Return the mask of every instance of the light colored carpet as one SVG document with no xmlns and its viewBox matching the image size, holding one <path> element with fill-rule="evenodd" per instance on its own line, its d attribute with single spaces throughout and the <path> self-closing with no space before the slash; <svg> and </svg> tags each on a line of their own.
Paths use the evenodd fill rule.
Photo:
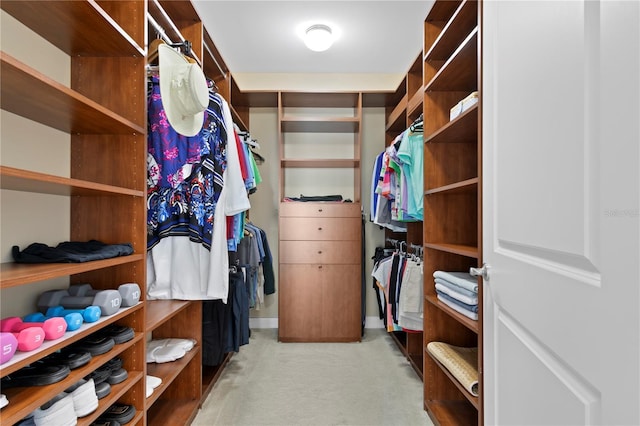
<svg viewBox="0 0 640 426">
<path fill-rule="evenodd" d="M 367 329 L 361 343 L 278 343 L 276 329 L 254 329 L 249 344 L 241 347 L 239 352 L 233 356 L 199 412 L 193 426 L 227 425 L 249 426 L 276 425 L 433 425 L 423 408 L 423 384 L 385 330 Z"/>
</svg>

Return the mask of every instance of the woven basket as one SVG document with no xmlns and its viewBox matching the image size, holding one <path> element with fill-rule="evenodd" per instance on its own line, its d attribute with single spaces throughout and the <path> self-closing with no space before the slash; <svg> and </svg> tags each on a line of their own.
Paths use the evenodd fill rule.
<svg viewBox="0 0 640 426">
<path fill-rule="evenodd" d="M 464 388 L 474 396 L 478 396 L 478 371 L 477 367 L 478 357 L 478 351 L 477 347 L 468 348 L 455 346 L 440 342 L 431 342 L 427 344 L 427 351 L 448 370 L 460 383 Z"/>
</svg>

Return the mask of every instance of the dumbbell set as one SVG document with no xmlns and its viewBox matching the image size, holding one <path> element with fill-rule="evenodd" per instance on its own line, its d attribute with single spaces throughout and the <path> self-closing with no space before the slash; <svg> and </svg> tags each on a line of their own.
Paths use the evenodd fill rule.
<svg viewBox="0 0 640 426">
<path fill-rule="evenodd" d="M 127 283 L 119 286 L 117 290 L 97 290 L 92 288 L 90 284 L 79 284 L 71 285 L 68 290 L 52 290 L 43 292 L 39 297 L 36 304 L 39 311 L 22 317 L 10 317 L 0 320 L 0 365 L 10 360 L 16 351 L 26 352 L 35 350 L 41 346 L 45 340 L 55 340 L 64 336 L 67 331 L 73 331 L 79 329 L 84 322 L 90 323 L 98 321 L 101 316 L 109 316 L 115 314 L 120 308 L 133 306 L 139 302 L 140 294 L 140 287 L 134 283 Z"/>
</svg>

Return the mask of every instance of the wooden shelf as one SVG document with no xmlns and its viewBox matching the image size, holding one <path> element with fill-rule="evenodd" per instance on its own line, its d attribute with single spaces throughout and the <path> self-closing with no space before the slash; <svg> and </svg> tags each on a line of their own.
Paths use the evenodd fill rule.
<svg viewBox="0 0 640 426">
<path fill-rule="evenodd" d="M 359 131 L 360 120 L 356 117 L 300 117 L 284 116 L 281 121 L 281 128 L 283 132 L 299 132 L 322 133 L 351 133 Z"/>
<path fill-rule="evenodd" d="M 6 110 L 28 119 L 70 134 L 145 134 L 146 130 L 142 127 L 118 115 L 100 104 L 53 80 L 41 73 L 17 60 L 2 51 L 0 55 L 1 61 L 1 87 L 2 109 Z M 89 4 L 82 2 L 60 2 L 72 4 Z M 33 2 L 41 4 L 47 4 L 50 2 Z"/>
<path fill-rule="evenodd" d="M 133 253 L 132 255 L 113 258 L 103 260 L 79 263 L 61 263 L 39 264 L 25 264 L 12 262 L 0 264 L 0 288 L 4 289 L 7 288 L 40 281 L 92 271 L 144 260 L 147 254 Z"/>
<path fill-rule="evenodd" d="M 462 193 L 466 192 L 477 191 L 478 187 L 479 179 L 477 178 L 474 178 L 463 181 L 425 191 L 425 195 L 446 194 L 451 194 Z"/>
<path fill-rule="evenodd" d="M 477 25 L 477 1 L 473 0 L 465 0 L 460 5 L 431 47 L 425 55 L 425 61 L 430 61 L 435 60 L 442 61 L 446 61 L 456 49 L 464 40 L 466 35 L 470 33 Z"/>
<path fill-rule="evenodd" d="M 477 26 L 465 39 L 463 42 L 431 80 L 425 85 L 425 92 L 434 91 L 466 91 L 470 92 L 477 90 L 478 82 L 477 58 L 478 48 L 478 39 L 477 35 L 478 31 Z"/>
<path fill-rule="evenodd" d="M 407 111 L 408 99 L 406 93 L 400 100 L 389 115 L 387 121 L 385 129 L 386 132 L 393 131 L 398 133 L 402 131 L 406 128 L 406 115 Z"/>
<path fill-rule="evenodd" d="M 356 92 L 281 92 L 282 108 L 294 107 L 309 108 L 357 108 L 359 105 L 360 94 Z"/>
<path fill-rule="evenodd" d="M 471 107 L 453 120 L 449 122 L 433 133 L 424 139 L 425 143 L 477 143 L 478 121 L 478 104 Z"/>
<path fill-rule="evenodd" d="M 148 300 L 147 303 L 145 324 L 146 324 L 145 330 L 149 331 L 153 331 L 165 322 L 170 320 L 174 316 L 190 306 L 190 301 L 174 300 Z"/>
<path fill-rule="evenodd" d="M 446 367 L 439 362 L 426 348 L 425 351 L 429 357 L 440 369 L 456 386 L 458 389 L 473 406 L 478 410 L 478 397 L 473 395 L 468 392 L 452 374 L 448 371 Z"/>
<path fill-rule="evenodd" d="M 425 409 L 435 424 L 444 426 L 447 425 L 473 425 L 478 423 L 478 414 L 476 409 L 471 404 L 464 401 L 441 401 L 429 400 L 425 402 Z"/>
<path fill-rule="evenodd" d="M 456 254 L 473 258 L 478 258 L 478 247 L 458 244 L 440 243 L 424 243 L 425 248 L 429 248 L 446 252 Z"/>
<path fill-rule="evenodd" d="M 147 363 L 147 374 L 160 378 L 163 382 L 154 391 L 152 395 L 147 400 L 147 406 L 149 407 L 153 405 L 157 400 L 161 398 L 164 392 L 173 382 L 200 351 L 200 346 L 195 346 L 181 358 L 172 362 L 160 363 Z M 166 402 L 163 398 L 162 403 Z"/>
<path fill-rule="evenodd" d="M 282 167 L 287 168 L 351 168 L 358 167 L 360 161 L 356 159 L 283 159 L 281 161 Z"/>
<path fill-rule="evenodd" d="M 418 91 L 414 93 L 412 97 L 408 101 L 406 110 L 407 116 L 413 116 L 417 111 L 422 112 L 423 101 L 424 95 L 424 89 L 422 85 Z"/>
<path fill-rule="evenodd" d="M 94 323 L 85 323 L 78 329 L 74 331 L 66 332 L 62 338 L 55 340 L 47 340 L 38 349 L 28 352 L 16 352 L 12 358 L 2 365 L 1 372 L 2 376 L 8 375 L 36 361 L 41 358 L 57 351 L 97 331 L 105 326 L 113 323 L 142 308 L 142 301 L 135 306 L 126 308 L 122 308 L 114 314 L 109 316 L 104 316 Z M 118 346 L 108 353 L 118 353 L 127 347 L 136 342 L 141 338 L 141 334 L 139 333 L 133 340 Z"/>
<path fill-rule="evenodd" d="M 4 166 L 0 166 L 0 187 L 4 189 L 27 192 L 66 196 L 117 196 L 121 195 L 139 197 L 146 197 L 145 191 L 140 191 L 71 178 L 67 178 L 25 170 Z"/>
<path fill-rule="evenodd" d="M 105 56 L 122 57 L 133 56 L 144 57 L 145 52 L 144 48 L 140 46 L 95 1 L 57 1 L 25 0 L 11 1 L 3 0 L 0 4 L 1 8 L 48 41 L 70 56 Z M 4 67 L 2 73 L 5 79 Z"/>
<path fill-rule="evenodd" d="M 162 403 L 156 404 L 147 411 L 147 424 L 152 425 L 187 425 L 191 423 L 197 414 L 200 403 L 200 399 L 163 399 Z"/>
<path fill-rule="evenodd" d="M 478 321 L 469 318 L 457 312 L 445 304 L 439 301 L 435 295 L 426 295 L 425 300 L 437 308 L 441 310 L 453 318 L 458 322 L 462 324 L 467 328 L 477 334 L 479 332 Z"/>
</svg>

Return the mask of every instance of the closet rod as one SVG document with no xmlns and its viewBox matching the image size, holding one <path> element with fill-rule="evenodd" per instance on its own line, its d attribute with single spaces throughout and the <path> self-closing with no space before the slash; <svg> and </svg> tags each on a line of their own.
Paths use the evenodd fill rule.
<svg viewBox="0 0 640 426">
<path fill-rule="evenodd" d="M 153 5 L 160 15 L 162 19 L 178 37 L 182 43 L 185 40 L 180 31 L 176 26 L 164 9 L 157 0 L 152 0 L 149 4 L 149 6 Z M 151 8 L 149 8 L 149 13 L 151 13 Z"/>
<path fill-rule="evenodd" d="M 215 64 L 217 69 L 219 70 L 221 75 L 226 79 L 228 74 L 224 71 L 222 66 L 220 65 L 215 56 L 211 50 L 208 44 L 206 42 L 202 44 Z"/>
<path fill-rule="evenodd" d="M 155 30 L 156 32 L 164 42 L 170 45 L 173 44 L 173 43 L 164 30 L 158 23 L 152 15 L 148 12 L 147 13 L 147 19 L 152 26 Z"/>
<path fill-rule="evenodd" d="M 187 41 L 170 17 L 157 0 L 151 0 L 148 4 L 147 16 L 151 16 L 151 17 L 155 23 L 154 27 L 162 34 L 164 34 L 169 40 L 170 38 L 167 33 L 167 28 L 179 39 L 168 44 L 184 43 Z M 202 67 L 202 62 L 195 54 L 192 49 L 190 51 L 184 54 L 194 59 Z"/>
</svg>

